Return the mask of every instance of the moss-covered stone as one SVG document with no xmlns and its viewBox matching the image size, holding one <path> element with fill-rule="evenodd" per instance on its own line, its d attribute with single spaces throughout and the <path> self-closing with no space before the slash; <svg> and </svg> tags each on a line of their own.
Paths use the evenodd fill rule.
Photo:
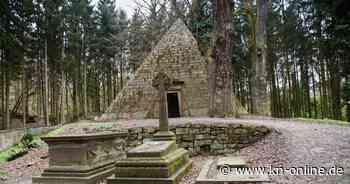
<svg viewBox="0 0 350 184">
<path fill-rule="evenodd" d="M 117 162 L 116 164 L 115 177 L 108 179 L 108 184 L 132 183 L 136 183 L 141 181 L 142 178 L 142 183 L 177 183 L 182 175 L 188 171 L 189 166 L 191 168 L 192 162 L 189 158 L 189 154 L 187 150 L 181 148 L 177 148 L 175 141 L 150 141 L 127 152 L 127 158 Z"/>
</svg>

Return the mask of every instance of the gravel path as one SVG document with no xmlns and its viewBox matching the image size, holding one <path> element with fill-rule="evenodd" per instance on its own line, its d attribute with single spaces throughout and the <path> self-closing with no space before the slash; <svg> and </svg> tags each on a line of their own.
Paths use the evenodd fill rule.
<svg viewBox="0 0 350 184">
<path fill-rule="evenodd" d="M 336 167 L 344 169 L 344 176 L 294 176 L 289 174 L 278 177 L 271 177 L 276 183 L 291 184 L 300 184 L 304 183 L 311 184 L 350 184 L 350 126 L 345 126 L 324 124 L 300 122 L 276 119 L 272 119 L 256 120 L 250 119 L 246 122 L 261 125 L 263 125 L 277 129 L 280 134 L 275 133 L 271 135 L 264 140 L 251 147 L 242 150 L 242 155 L 247 155 L 249 159 L 258 166 L 265 165 L 281 166 L 289 168 L 296 167 L 303 167 L 307 166 L 331 168 Z"/>
<path fill-rule="evenodd" d="M 289 168 L 311 166 L 316 167 L 324 167 L 329 168 L 335 166 L 344 168 L 344 175 L 340 176 L 295 176 L 288 174 L 281 176 L 271 176 L 273 183 L 284 184 L 350 184 L 350 127 L 346 126 L 314 123 L 305 122 L 298 120 L 292 120 L 245 116 L 239 119 L 202 118 L 188 118 L 170 119 L 170 125 L 182 124 L 190 122 L 195 123 L 237 123 L 258 125 L 262 125 L 273 128 L 277 130 L 264 139 L 249 147 L 242 149 L 239 154 L 245 157 L 252 166 L 268 166 Z M 193 184 L 202 166 L 208 158 L 208 156 L 198 156 L 194 158 L 194 166 L 190 173 L 181 181 L 181 184 Z M 116 124 L 125 128 L 131 127 L 152 126 L 157 126 L 157 120 L 131 120 L 127 121 L 120 121 Z"/>
<path fill-rule="evenodd" d="M 340 176 L 322 176 L 316 175 L 310 176 L 296 176 L 291 174 L 287 174 L 280 176 L 271 176 L 272 182 L 278 184 L 350 184 L 350 127 L 346 126 L 325 124 L 314 123 L 299 121 L 268 118 L 256 117 L 246 117 L 242 119 L 211 119 L 211 122 L 242 123 L 258 125 L 262 125 L 276 129 L 277 131 L 272 133 L 263 140 L 249 147 L 242 149 L 239 154 L 247 159 L 249 163 L 254 166 L 266 166 L 290 168 L 297 167 L 321 167 L 330 168 L 335 166 L 344 168 L 344 175 Z M 190 175 L 195 176 L 199 175 L 197 171 L 205 159 L 200 158 L 195 166 L 195 168 Z M 183 180 L 182 183 L 187 184 L 194 183 L 192 180 L 186 181 Z M 206 122 L 207 118 L 196 121 Z"/>
</svg>

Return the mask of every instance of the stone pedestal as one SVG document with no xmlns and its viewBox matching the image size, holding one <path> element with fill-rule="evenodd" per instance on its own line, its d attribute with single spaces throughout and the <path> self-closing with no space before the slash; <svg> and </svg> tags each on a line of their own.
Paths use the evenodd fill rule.
<svg viewBox="0 0 350 184">
<path fill-rule="evenodd" d="M 107 184 L 173 184 L 178 183 L 181 178 L 192 166 L 192 162 L 189 158 L 188 151 L 182 148 L 177 148 L 176 141 L 151 141 L 143 144 L 127 152 L 127 158 L 116 163 L 115 176 L 107 179 Z"/>
<path fill-rule="evenodd" d="M 266 184 L 271 182 L 268 176 L 262 173 L 239 174 L 238 172 L 235 172 L 235 169 L 240 168 L 248 168 L 247 164 L 242 158 L 238 157 L 225 157 L 215 160 L 210 160 L 203 166 L 201 171 L 199 175 L 196 180 L 196 184 Z"/>
<path fill-rule="evenodd" d="M 124 133 L 113 134 L 102 134 L 94 135 L 72 136 L 50 137 L 45 137 L 41 138 L 49 145 L 49 168 L 45 169 L 41 176 L 33 177 L 32 180 L 34 184 L 95 184 L 113 174 L 115 167 L 115 161 L 125 157 L 124 145 L 125 143 L 122 138 L 127 135 Z"/>
<path fill-rule="evenodd" d="M 156 133 L 153 136 L 153 140 L 158 141 L 167 141 L 176 140 L 176 136 L 173 132 L 169 131 L 160 131 Z"/>
</svg>

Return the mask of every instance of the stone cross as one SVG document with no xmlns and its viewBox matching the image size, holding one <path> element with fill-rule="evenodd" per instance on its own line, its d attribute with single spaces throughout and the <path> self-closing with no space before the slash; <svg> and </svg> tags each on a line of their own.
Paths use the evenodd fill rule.
<svg viewBox="0 0 350 184">
<path fill-rule="evenodd" d="M 170 132 L 169 130 L 169 126 L 167 108 L 167 101 L 166 90 L 168 90 L 172 83 L 172 80 L 163 72 L 159 72 L 152 81 L 152 86 L 158 90 L 160 100 L 159 101 L 159 132 L 154 135 L 155 139 L 160 140 L 173 140 L 175 136 L 174 133 Z"/>
</svg>

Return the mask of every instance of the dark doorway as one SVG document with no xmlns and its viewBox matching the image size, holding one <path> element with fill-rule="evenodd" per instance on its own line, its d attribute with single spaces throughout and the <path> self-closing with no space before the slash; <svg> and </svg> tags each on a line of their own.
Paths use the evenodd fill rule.
<svg viewBox="0 0 350 184">
<path fill-rule="evenodd" d="M 168 113 L 168 117 L 171 118 L 180 117 L 179 104 L 178 98 L 178 94 L 176 93 L 167 93 L 167 103 Z"/>
</svg>

